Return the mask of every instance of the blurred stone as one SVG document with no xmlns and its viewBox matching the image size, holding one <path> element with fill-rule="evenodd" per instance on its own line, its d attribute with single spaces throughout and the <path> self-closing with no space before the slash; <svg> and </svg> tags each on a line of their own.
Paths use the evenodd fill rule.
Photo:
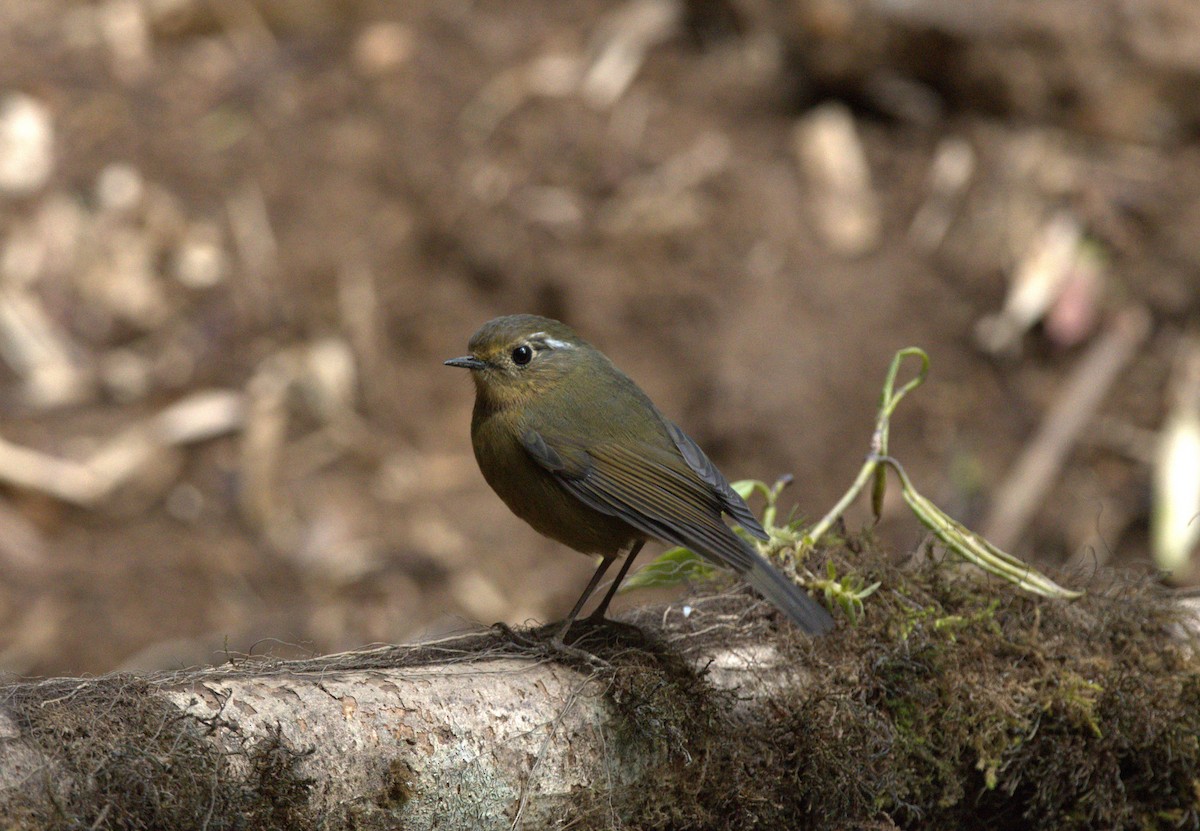
<svg viewBox="0 0 1200 831">
<path fill-rule="evenodd" d="M 566 188 L 554 187 L 529 187 L 520 192 L 514 201 L 525 216 L 533 223 L 560 228 L 576 228 L 583 224 L 584 212 L 577 195 Z"/>
<path fill-rule="evenodd" d="M 961 197 L 974 175 L 977 164 L 975 151 L 967 140 L 957 136 L 950 136 L 940 139 L 927 175 L 928 192 L 923 203 L 914 216 L 909 228 L 909 238 L 926 250 L 933 251 L 942 243 L 961 206 Z"/>
<path fill-rule="evenodd" d="M 171 273 L 179 283 L 190 289 L 201 290 L 212 288 L 224 280 L 228 272 L 228 258 L 221 244 L 221 233 L 217 226 L 211 223 L 194 223 L 188 229 L 186 235 L 174 253 Z"/>
<path fill-rule="evenodd" d="M 96 190 L 96 199 L 102 210 L 118 213 L 132 213 L 140 206 L 146 191 L 145 183 L 141 174 L 133 165 L 126 163 L 113 163 L 106 166 L 97 177 Z"/>
<path fill-rule="evenodd" d="M 76 199 L 60 194 L 48 194 L 40 199 L 36 212 L 31 218 L 14 221 L 11 225 L 0 256 L 0 276 L 11 285 L 24 288 L 44 278 L 64 278 L 75 270 L 81 244 L 88 229 L 88 216 Z"/>
<path fill-rule="evenodd" d="M 304 367 L 300 380 L 305 396 L 315 415 L 324 420 L 330 420 L 353 409 L 356 397 L 358 378 L 354 353 L 348 344 L 340 338 L 328 337 L 319 340 L 310 345 L 305 356 Z"/>
<path fill-rule="evenodd" d="M 522 107 L 530 99 L 538 97 L 558 98 L 571 94 L 577 89 L 582 69 L 582 59 L 575 55 L 550 53 L 535 58 L 526 64 L 515 67 L 496 75 L 464 109 L 461 116 L 462 125 L 479 140 L 497 127 L 499 123 Z"/>
<path fill-rule="evenodd" d="M 929 128 L 944 116 L 945 104 L 934 88 L 927 84 L 888 69 L 874 71 L 864 81 L 864 91 L 879 110 L 905 122 Z"/>
<path fill-rule="evenodd" d="M 1012 273 L 1003 308 L 1000 312 L 980 318 L 975 329 L 976 344 L 988 354 L 1013 356 L 1019 354 L 1021 339 L 1028 330 L 1041 321 L 1062 294 L 1064 287 L 1076 272 L 1084 239 L 1082 226 L 1074 213 L 1063 210 L 1046 220 L 1035 240 Z"/>
<path fill-rule="evenodd" d="M 1083 342 L 1093 334 L 1099 322 L 1108 279 L 1107 257 L 1097 244 L 1084 241 L 1078 249 L 1075 261 L 1058 297 L 1048 310 L 1045 320 L 1045 334 L 1048 340 L 1060 348 L 1070 348 Z"/>
<path fill-rule="evenodd" d="M 650 50 L 677 34 L 685 13 L 684 4 L 678 0 L 628 0 L 608 11 L 596 25 L 590 48 L 592 59 L 582 80 L 582 93 L 587 103 L 598 109 L 608 109 L 624 94 L 640 71 Z"/>
<path fill-rule="evenodd" d="M 363 75 L 372 76 L 382 75 L 396 69 L 409 61 L 415 49 L 416 38 L 412 28 L 390 20 L 371 24 L 360 33 L 353 47 L 353 58 L 355 66 Z"/>
<path fill-rule="evenodd" d="M 147 431 L 138 426 L 107 441 L 86 461 L 88 467 L 102 487 L 96 503 L 107 512 L 125 516 L 140 515 L 152 509 L 163 497 L 177 480 L 186 462 L 185 454 L 177 448 L 163 446 Z"/>
<path fill-rule="evenodd" d="M 13 286 L 0 293 L 0 357 L 23 381 L 21 396 L 24 404 L 39 410 L 80 403 L 90 395 L 92 387 L 91 375 L 76 362 L 81 351 L 67 333 L 47 311 L 40 297 L 33 292 Z"/>
<path fill-rule="evenodd" d="M 143 398 L 149 391 L 151 384 L 151 371 L 150 362 L 132 349 L 118 348 L 109 351 L 101 357 L 99 365 L 99 376 L 105 390 L 116 402 L 125 403 Z"/>
<path fill-rule="evenodd" d="M 160 411 L 152 420 L 153 431 L 160 441 L 169 444 L 183 444 L 209 440 L 236 431 L 244 424 L 246 401 L 240 390 L 218 389 L 195 390 L 185 397 Z"/>
<path fill-rule="evenodd" d="M 54 137 L 51 117 L 48 108 L 33 97 L 20 93 L 9 93 L 0 99 L 0 190 L 12 194 L 25 194 L 42 187 L 54 170 Z"/>
<path fill-rule="evenodd" d="M 83 289 L 89 300 L 100 305 L 95 311 L 145 330 L 151 330 L 161 324 L 168 314 L 168 302 L 155 269 L 157 255 L 155 243 L 142 231 L 131 227 L 122 226 L 109 229 L 103 241 L 105 249 L 104 254 L 84 278 Z"/>
<path fill-rule="evenodd" d="M 99 24 L 103 38 L 109 49 L 114 73 L 122 80 L 128 83 L 144 77 L 152 68 L 151 41 L 150 28 L 142 4 L 136 0 L 110 0 L 100 8 Z"/>
<path fill-rule="evenodd" d="M 247 399 L 244 428 L 241 435 L 240 460 L 241 486 L 238 498 L 243 518 L 255 529 L 286 550 L 291 544 L 292 521 L 291 507 L 276 484 L 288 425 L 287 393 L 293 381 L 293 370 L 279 354 L 273 354 L 262 361 L 246 385 Z"/>
</svg>

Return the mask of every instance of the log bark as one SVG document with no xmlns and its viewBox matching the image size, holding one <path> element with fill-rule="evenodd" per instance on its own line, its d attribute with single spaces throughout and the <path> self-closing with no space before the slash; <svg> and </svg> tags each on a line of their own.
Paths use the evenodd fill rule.
<svg viewBox="0 0 1200 831">
<path fill-rule="evenodd" d="M 261 677 L 231 678 L 217 676 L 162 691 L 166 699 L 197 721 L 219 717 L 223 723 L 213 738 L 230 753 L 249 737 L 261 742 L 275 731 L 289 747 L 305 749 L 302 773 L 318 782 L 310 807 L 319 816 L 334 816 L 365 800 L 406 827 L 508 829 L 517 807 L 524 804 L 524 822 L 535 828 L 553 827 L 553 819 L 567 811 L 572 793 L 596 780 L 607 757 L 602 739 L 612 715 L 603 696 L 603 685 L 583 673 L 555 663 L 515 658 L 491 658 L 459 665 L 286 674 Z M 621 770 L 609 768 L 620 779 Z"/>
<path fill-rule="evenodd" d="M 263 827 L 497 829 L 549 829 L 577 821 L 589 793 L 621 793 L 688 751 L 679 735 L 634 724 L 612 698 L 631 674 L 663 675 L 648 687 L 704 676 L 704 691 L 738 690 L 732 709 L 750 712 L 779 690 L 804 683 L 804 670 L 784 664 L 765 634 L 771 627 L 759 603 L 723 609 L 729 598 L 698 603 L 709 610 L 686 621 L 678 609 L 660 610 L 677 624 L 656 627 L 652 638 L 621 624 L 588 630 L 573 649 L 559 654 L 541 641 L 485 631 L 412 647 L 392 647 L 301 662 L 237 661 L 228 666 L 139 678 L 123 675 L 91 679 L 61 679 L 7 687 L 0 711 L 0 805 L 32 827 L 186 827 L 240 827 L 236 817 L 254 817 Z M 738 635 L 724 645 L 710 636 L 715 629 Z M 124 764 L 146 754 L 155 764 Z M 178 775 L 188 767 L 203 774 Z"/>
</svg>

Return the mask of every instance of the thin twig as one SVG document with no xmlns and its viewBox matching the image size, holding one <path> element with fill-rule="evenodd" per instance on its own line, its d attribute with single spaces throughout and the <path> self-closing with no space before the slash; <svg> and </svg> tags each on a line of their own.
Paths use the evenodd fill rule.
<svg viewBox="0 0 1200 831">
<path fill-rule="evenodd" d="M 1124 311 L 1089 351 L 1075 370 L 1054 405 L 996 493 L 991 510 L 983 524 L 983 534 L 1001 549 L 1010 548 L 1019 540 L 1058 474 L 1066 457 L 1090 422 L 1109 389 L 1145 339 L 1150 329 L 1150 317 L 1144 309 L 1136 307 Z"/>
</svg>

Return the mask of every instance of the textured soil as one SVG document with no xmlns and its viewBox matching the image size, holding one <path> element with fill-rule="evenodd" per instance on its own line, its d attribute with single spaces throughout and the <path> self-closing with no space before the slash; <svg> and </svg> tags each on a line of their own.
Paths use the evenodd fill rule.
<svg viewBox="0 0 1200 831">
<path fill-rule="evenodd" d="M 212 663 L 227 651 L 321 652 L 445 631 L 469 621 L 548 619 L 566 612 L 592 567 L 588 560 L 539 537 L 507 512 L 478 475 L 469 448 L 470 383 L 440 361 L 462 353 L 476 326 L 495 315 L 525 310 L 564 319 L 611 356 L 735 478 L 796 476 L 789 493 L 804 516 L 820 516 L 853 479 L 867 450 L 881 381 L 894 350 L 916 344 L 932 356 L 931 379 L 897 411 L 891 447 L 921 490 L 966 524 L 979 523 L 1011 464 L 1115 310 L 1133 304 L 1149 310 L 1153 331 L 1120 376 L 1014 550 L 1041 564 L 1106 560 L 1146 569 L 1150 467 L 1115 436 L 1159 428 L 1178 340 L 1199 315 L 1200 168 L 1193 98 L 1178 92 L 1200 76 L 1186 60 L 1139 74 L 1139 52 L 1083 48 L 1108 36 L 1083 19 L 980 20 L 992 36 L 936 18 L 855 26 L 855 3 L 686 3 L 683 22 L 649 49 L 630 85 L 611 103 L 593 101 L 559 77 L 593 58 L 630 9 L 601 0 L 176 4 L 145 19 L 142 58 L 104 8 L 49 1 L 0 10 L 0 90 L 24 91 L 45 105 L 55 126 L 55 169 L 36 191 L 0 197 L 3 280 L 13 283 L 12 249 L 54 205 L 74 205 L 95 236 L 64 268 L 42 267 L 30 288 L 96 382 L 68 406 L 34 406 L 22 397 L 22 372 L 8 363 L 0 371 L 0 432 L 5 440 L 71 458 L 198 389 L 250 390 L 272 361 L 334 338 L 354 355 L 349 398 L 336 380 L 290 400 L 267 515 L 246 510 L 249 453 L 239 432 L 165 452 L 156 473 L 94 506 L 72 506 L 24 486 L 0 489 L 0 669 L 27 675 Z M 976 346 L 975 323 L 1001 307 L 1009 277 L 1055 211 L 1070 211 L 1099 253 L 1105 289 L 1094 297 L 1094 323 L 1070 337 L 1040 325 L 1023 338 L 1020 355 L 997 360 Z M 881 229 L 861 254 L 840 252 L 819 232 L 820 191 L 795 158 L 796 122 L 834 99 L 850 105 L 878 201 Z M 929 197 L 930 165 L 947 138 L 967 143 L 975 165 L 937 245 L 918 244 L 910 227 Z M 171 265 L 190 228 L 210 228 L 226 266 L 210 285 L 181 280 Z M 124 233 L 144 247 L 155 302 L 138 306 L 113 259 Z M 138 206 L 114 213 L 97 187 L 112 164 L 132 167 L 145 189 Z M 903 555 L 924 536 L 897 497 L 887 502 L 881 535 Z M 1053 48 L 1057 35 L 1077 44 L 1068 61 Z M 115 369 L 128 365 L 141 374 L 132 388 Z"/>
</svg>

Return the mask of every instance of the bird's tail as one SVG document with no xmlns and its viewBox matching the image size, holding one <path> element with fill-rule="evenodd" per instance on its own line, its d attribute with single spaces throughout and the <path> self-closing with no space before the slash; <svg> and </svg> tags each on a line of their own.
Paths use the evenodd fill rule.
<svg viewBox="0 0 1200 831">
<path fill-rule="evenodd" d="M 823 634 L 833 628 L 835 622 L 825 609 L 802 589 L 776 569 L 764 558 L 755 551 L 750 569 L 744 574 L 745 579 L 760 593 L 788 616 L 798 626 L 807 633 L 815 635 Z"/>
</svg>

